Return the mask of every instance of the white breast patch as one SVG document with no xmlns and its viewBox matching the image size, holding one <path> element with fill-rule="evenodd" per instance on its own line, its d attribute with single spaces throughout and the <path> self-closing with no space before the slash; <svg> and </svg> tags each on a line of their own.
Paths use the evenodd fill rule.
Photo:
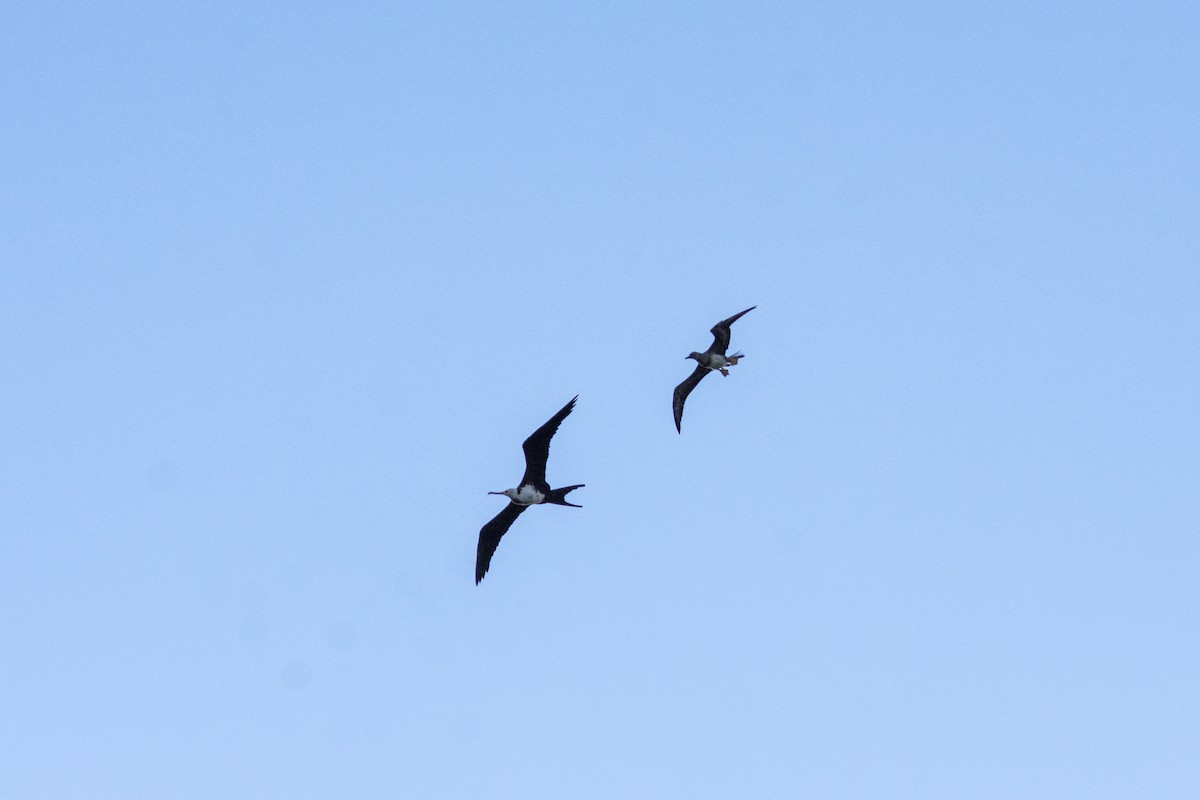
<svg viewBox="0 0 1200 800">
<path fill-rule="evenodd" d="M 530 485 L 524 485 L 519 487 L 515 498 L 513 498 L 515 502 L 521 505 L 539 504 L 543 502 L 545 498 L 543 494 Z"/>
</svg>

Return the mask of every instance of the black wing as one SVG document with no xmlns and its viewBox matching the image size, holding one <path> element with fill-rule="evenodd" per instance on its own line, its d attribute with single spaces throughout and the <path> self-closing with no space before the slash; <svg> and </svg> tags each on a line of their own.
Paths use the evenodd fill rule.
<svg viewBox="0 0 1200 800">
<path fill-rule="evenodd" d="M 478 542 L 475 578 L 477 586 L 487 573 L 493 555 L 502 537 L 508 530 L 514 521 L 527 507 L 511 502 L 481 529 Z"/>
<path fill-rule="evenodd" d="M 714 336 L 714 342 L 707 352 L 725 355 L 730 341 L 731 332 L 730 327 L 736 320 L 756 307 L 757 306 L 753 306 L 738 313 L 716 324 L 710 331 Z"/>
<path fill-rule="evenodd" d="M 681 434 L 681 420 L 685 402 L 689 394 L 710 371 L 702 365 L 698 367 L 682 382 L 675 388 L 673 398 L 673 405 L 674 417 L 677 430 Z"/>
<path fill-rule="evenodd" d="M 520 485 L 532 484 L 546 491 L 547 487 L 545 477 L 550 441 L 561 423 L 572 411 L 578 396 L 576 396 L 524 441 L 523 448 L 526 461 L 526 469 Z"/>
</svg>

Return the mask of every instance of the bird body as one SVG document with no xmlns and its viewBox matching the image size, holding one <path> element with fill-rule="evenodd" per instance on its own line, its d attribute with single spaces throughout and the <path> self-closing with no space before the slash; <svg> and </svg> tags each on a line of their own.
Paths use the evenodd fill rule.
<svg viewBox="0 0 1200 800">
<path fill-rule="evenodd" d="M 694 371 L 675 388 L 673 395 L 673 412 L 677 431 L 681 433 L 681 422 L 684 405 L 688 396 L 704 377 L 712 371 L 718 371 L 726 378 L 729 374 L 728 368 L 737 364 L 744 354 L 739 352 L 727 356 L 726 351 L 730 341 L 731 334 L 730 327 L 736 320 L 757 306 L 753 306 L 715 324 L 710 331 L 714 337 L 713 343 L 706 352 L 691 352 L 686 358 L 695 360 L 698 364 Z"/>
<path fill-rule="evenodd" d="M 720 371 L 723 368 L 737 364 L 739 360 L 745 354 L 737 353 L 731 356 L 726 356 L 720 353 L 711 352 L 699 353 L 694 352 L 687 357 L 696 360 L 700 366 L 710 371 L 716 370 Z"/>
<path fill-rule="evenodd" d="M 512 502 L 522 506 L 540 504 L 546 502 L 546 494 L 540 491 L 531 484 L 525 484 L 519 487 L 507 489 L 500 492 L 489 492 L 489 494 L 498 494 L 508 496 Z"/>
<path fill-rule="evenodd" d="M 525 440 L 522 446 L 526 462 L 526 470 L 518 486 L 489 494 L 502 495 L 509 498 L 509 504 L 481 529 L 477 546 L 476 585 L 480 582 L 487 573 L 493 555 L 501 539 L 519 515 L 529 506 L 547 504 L 581 507 L 566 500 L 566 495 L 584 485 L 574 485 L 553 489 L 548 484 L 545 477 L 550 441 L 561 423 L 572 411 L 577 399 L 577 395 Z"/>
</svg>

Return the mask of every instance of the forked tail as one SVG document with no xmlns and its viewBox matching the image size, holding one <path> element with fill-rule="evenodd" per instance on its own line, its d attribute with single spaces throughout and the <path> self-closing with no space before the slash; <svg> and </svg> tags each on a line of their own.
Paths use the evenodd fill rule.
<svg viewBox="0 0 1200 800">
<path fill-rule="evenodd" d="M 583 507 L 566 501 L 566 495 L 576 489 L 583 487 L 585 485 L 581 484 L 551 490 L 549 497 L 545 502 L 547 503 L 575 507 Z"/>
</svg>

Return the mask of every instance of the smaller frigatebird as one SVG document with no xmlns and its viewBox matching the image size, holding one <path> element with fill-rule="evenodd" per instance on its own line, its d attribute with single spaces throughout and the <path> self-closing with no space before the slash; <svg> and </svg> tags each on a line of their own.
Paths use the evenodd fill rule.
<svg viewBox="0 0 1200 800">
<path fill-rule="evenodd" d="M 713 343 L 705 353 L 693 352 L 684 358 L 696 360 L 698 365 L 691 375 L 678 385 L 674 390 L 673 403 L 674 418 L 677 429 L 681 434 L 681 420 L 685 402 L 689 394 L 709 372 L 718 371 L 724 376 L 729 376 L 728 367 L 736 365 L 745 353 L 737 352 L 730 356 L 725 356 L 730 340 L 731 334 L 730 327 L 736 320 L 756 307 L 752 306 L 716 324 L 710 331 L 714 337 Z"/>
<path fill-rule="evenodd" d="M 547 503 L 575 507 L 582 507 L 566 501 L 565 496 L 575 489 L 582 488 L 583 484 L 551 489 L 545 478 L 550 442 L 560 424 L 572 411 L 578 396 L 576 396 L 525 440 L 522 446 L 526 462 L 525 472 L 517 488 L 487 493 L 507 496 L 511 502 L 481 529 L 478 542 L 475 578 L 477 586 L 487 572 L 493 555 L 501 539 L 519 515 L 529 506 Z"/>
</svg>

